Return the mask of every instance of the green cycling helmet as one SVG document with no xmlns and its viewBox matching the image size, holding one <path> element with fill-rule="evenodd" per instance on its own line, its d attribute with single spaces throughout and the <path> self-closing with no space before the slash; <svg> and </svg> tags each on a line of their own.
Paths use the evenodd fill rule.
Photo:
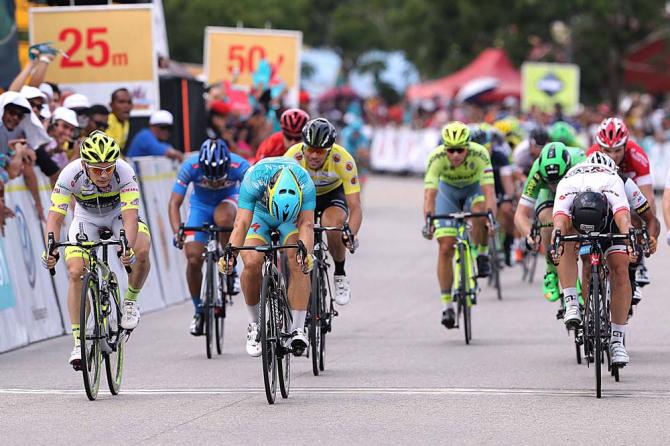
<svg viewBox="0 0 670 446">
<path fill-rule="evenodd" d="M 571 146 L 575 145 L 576 137 L 574 128 L 569 124 L 562 121 L 558 121 L 551 126 L 549 130 L 549 137 L 551 141 L 558 142 Z"/>
<path fill-rule="evenodd" d="M 443 145 L 446 147 L 466 147 L 468 143 L 470 135 L 469 127 L 465 124 L 459 121 L 454 121 L 449 123 L 443 128 L 441 133 L 443 141 Z"/>
<path fill-rule="evenodd" d="M 551 142 L 543 147 L 543 148 L 538 159 L 539 169 L 539 173 L 543 180 L 549 183 L 557 183 L 565 175 L 569 168 L 571 163 L 570 154 L 565 144 L 558 142 Z"/>
</svg>

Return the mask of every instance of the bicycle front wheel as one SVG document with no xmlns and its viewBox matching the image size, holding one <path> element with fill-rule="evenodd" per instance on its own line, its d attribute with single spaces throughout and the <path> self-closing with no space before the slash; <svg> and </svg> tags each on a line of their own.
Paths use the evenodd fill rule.
<svg viewBox="0 0 670 446">
<path fill-rule="evenodd" d="M 498 237 L 497 232 L 490 240 L 490 258 L 492 269 L 492 285 L 496 288 L 497 296 L 498 300 L 502 300 L 502 290 L 500 280 L 500 271 L 501 267 L 497 245 L 498 241 Z"/>
<path fill-rule="evenodd" d="M 125 342 L 125 333 L 120 324 L 121 317 L 120 298 L 118 283 L 114 274 L 110 280 L 108 309 L 103 308 L 103 313 L 107 314 L 106 319 L 106 323 L 107 339 L 100 342 L 107 342 L 108 347 L 108 351 L 105 355 L 105 365 L 107 381 L 110 391 L 113 395 L 117 395 L 120 391 L 123 373 Z"/>
<path fill-rule="evenodd" d="M 223 276 L 216 271 L 215 270 L 218 284 L 218 290 L 215 309 L 215 334 L 217 355 L 222 353 L 225 317 L 226 315 L 227 293 L 223 291 L 228 289 L 228 287 L 223 288 L 227 278 Z"/>
<path fill-rule="evenodd" d="M 215 291 L 214 276 L 213 274 L 215 266 L 214 262 L 209 253 L 205 261 L 206 267 L 205 274 L 201 291 L 201 300 L 203 308 L 203 313 L 205 318 L 204 325 L 207 358 L 211 359 L 214 348 L 214 341 L 215 337 L 214 328 L 215 317 L 214 313 Z"/>
<path fill-rule="evenodd" d="M 274 404 L 276 398 L 277 378 L 277 359 L 276 352 L 278 336 L 277 335 L 276 319 L 274 315 L 276 307 L 274 293 L 275 293 L 273 279 L 269 272 L 263 276 L 260 299 L 260 325 L 261 337 L 262 357 L 263 375 L 266 397 L 269 404 Z"/>
<path fill-rule="evenodd" d="M 458 305 L 463 316 L 465 342 L 469 345 L 471 338 L 471 315 L 470 306 L 468 301 L 469 283 L 469 278 L 468 276 L 472 269 L 468 257 L 469 254 L 466 250 L 464 243 L 459 243 L 457 251 L 458 255 L 457 261 L 459 273 L 458 274 L 459 279 L 458 292 Z"/>
<path fill-rule="evenodd" d="M 290 365 L 291 353 L 288 348 L 283 347 L 278 341 L 277 350 L 277 370 L 282 398 L 288 398 L 290 389 Z M 287 335 L 290 331 L 291 325 L 291 317 L 290 308 L 286 296 L 286 290 L 281 288 L 277 301 L 276 323 L 278 339 L 282 339 L 283 335 Z"/>
<path fill-rule="evenodd" d="M 321 281 L 322 285 L 320 300 L 320 312 L 321 316 L 320 327 L 321 327 L 319 345 L 319 367 L 320 371 L 324 371 L 325 367 L 326 341 L 326 337 L 332 326 L 333 310 L 332 305 L 332 301 L 329 297 L 327 281 L 327 274 L 324 274 Z"/>
<path fill-rule="evenodd" d="M 321 288 L 319 268 L 315 267 L 312 271 L 311 278 L 311 288 L 309 308 L 310 315 L 309 324 L 309 330 L 308 334 L 309 338 L 311 353 L 312 370 L 314 375 L 318 377 L 320 369 L 319 366 L 320 347 L 321 333 L 322 329 L 321 324 L 321 317 L 320 298 Z"/>
<path fill-rule="evenodd" d="M 99 294 L 97 278 L 92 273 L 87 273 L 84 277 L 81 297 L 80 314 L 80 337 L 81 359 L 81 368 L 87 397 L 91 400 L 96 400 L 99 389 L 102 356 L 101 352 L 100 331 L 100 321 Z"/>
<path fill-rule="evenodd" d="M 591 280 L 589 304 L 591 308 L 591 315 L 594 329 L 593 334 L 594 358 L 596 381 L 596 394 L 597 398 L 601 398 L 601 369 L 603 354 L 602 348 L 600 306 L 600 282 L 598 276 L 593 274 L 592 273 Z"/>
</svg>

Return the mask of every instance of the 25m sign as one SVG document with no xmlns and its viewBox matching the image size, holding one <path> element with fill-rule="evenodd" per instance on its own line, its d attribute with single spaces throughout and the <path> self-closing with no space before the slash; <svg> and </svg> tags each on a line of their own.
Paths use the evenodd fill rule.
<svg viewBox="0 0 670 446">
<path fill-rule="evenodd" d="M 69 84 L 103 82 L 153 81 L 156 63 L 153 45 L 152 23 L 152 7 L 108 7 L 36 8 L 30 9 L 30 43 L 52 42 L 50 43 L 68 56 L 58 56 L 47 72 L 47 80 L 59 83 Z"/>
</svg>

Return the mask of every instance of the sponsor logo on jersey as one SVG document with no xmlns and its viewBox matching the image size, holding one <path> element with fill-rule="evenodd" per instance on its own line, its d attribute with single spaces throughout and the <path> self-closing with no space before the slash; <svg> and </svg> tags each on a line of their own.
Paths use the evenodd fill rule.
<svg viewBox="0 0 670 446">
<path fill-rule="evenodd" d="M 295 153 L 294 157 L 297 161 L 301 161 L 303 158 L 303 154 L 300 152 L 296 152 L 296 155 Z"/>
<path fill-rule="evenodd" d="M 67 203 L 63 203 L 58 205 L 58 208 L 62 210 L 67 211 L 68 207 L 68 204 Z"/>
<path fill-rule="evenodd" d="M 139 206 L 139 198 L 136 198 L 132 200 L 130 204 L 132 205 L 130 206 Z"/>
<path fill-rule="evenodd" d="M 341 157 L 340 155 L 336 153 L 337 154 L 333 154 L 333 160 L 335 163 L 339 163 L 341 161 Z"/>
<path fill-rule="evenodd" d="M 55 187 L 52 192 L 52 193 L 59 194 L 61 193 L 61 189 L 59 187 Z"/>
<path fill-rule="evenodd" d="M 238 162 L 231 162 L 230 165 L 231 168 L 235 169 L 240 167 L 240 163 Z"/>
<path fill-rule="evenodd" d="M 260 228 L 260 224 L 258 223 L 254 223 L 251 225 L 251 229 L 252 229 L 254 233 L 257 233 Z"/>
<path fill-rule="evenodd" d="M 349 171 L 353 170 L 353 163 L 349 161 L 345 165 L 346 170 Z"/>
<path fill-rule="evenodd" d="M 351 184 L 355 185 L 359 182 L 358 181 L 357 177 L 353 177 L 351 180 Z"/>
</svg>

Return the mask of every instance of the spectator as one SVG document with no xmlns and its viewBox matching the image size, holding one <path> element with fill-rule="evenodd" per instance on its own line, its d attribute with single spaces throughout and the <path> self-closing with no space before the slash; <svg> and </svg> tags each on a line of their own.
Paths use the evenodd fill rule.
<svg viewBox="0 0 670 446">
<path fill-rule="evenodd" d="M 89 115 L 90 103 L 87 97 L 82 94 L 75 93 L 66 97 L 63 101 L 63 106 L 75 112 L 77 116 L 78 124 L 79 122 L 78 128 L 82 129 L 87 127 L 89 119 Z M 79 135 L 75 135 L 75 139 L 79 139 Z"/>
<path fill-rule="evenodd" d="M 36 151 L 37 156 L 48 156 L 56 164 L 57 168 L 48 172 L 44 172 L 51 180 L 53 186 L 60 172 L 60 170 L 70 162 L 67 152 L 75 130 L 79 126 L 75 112 L 65 107 L 58 107 L 53 114 L 52 124 L 49 128 L 49 134 L 53 140 L 39 147 Z"/>
<path fill-rule="evenodd" d="M 108 117 L 108 127 L 106 134 L 114 138 L 121 148 L 125 154 L 130 124 L 129 120 L 131 111 L 133 107 L 132 98 L 129 91 L 125 88 L 119 88 L 112 93 L 111 98 L 111 112 Z"/>
<path fill-rule="evenodd" d="M 49 100 L 49 108 L 52 113 L 57 107 L 61 105 L 61 92 L 57 84 L 47 82 L 40 84 L 40 90 L 44 92 L 48 96 Z"/>
<path fill-rule="evenodd" d="M 30 86 L 25 85 L 20 89 L 20 94 L 27 99 L 30 104 L 32 110 L 36 115 L 40 116 L 43 105 L 45 105 L 47 101 L 46 95 L 38 88 Z"/>
<path fill-rule="evenodd" d="M 88 113 L 89 118 L 87 126 L 83 129 L 82 137 L 85 137 L 91 134 L 93 131 L 98 130 L 104 132 L 109 128 L 108 121 L 109 111 L 105 105 L 98 104 L 94 104 L 89 108 Z"/>
<path fill-rule="evenodd" d="M 168 142 L 174 123 L 172 114 L 168 111 L 164 110 L 159 110 L 151 115 L 149 122 L 149 128 L 145 128 L 139 131 L 135 136 L 129 146 L 126 156 L 130 157 L 149 156 L 164 156 L 168 158 L 177 160 L 181 162 L 183 159 L 183 153 L 173 148 Z"/>
</svg>

